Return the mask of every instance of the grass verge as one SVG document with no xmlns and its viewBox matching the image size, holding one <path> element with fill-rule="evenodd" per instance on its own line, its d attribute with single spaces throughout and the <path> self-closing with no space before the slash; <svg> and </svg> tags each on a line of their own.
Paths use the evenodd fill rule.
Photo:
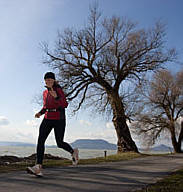
<svg viewBox="0 0 183 192">
<path fill-rule="evenodd" d="M 150 185 L 145 188 L 141 190 L 135 191 L 138 192 L 183 192 L 183 169 L 179 170 L 175 172 L 161 180 L 154 184 Z"/>
<path fill-rule="evenodd" d="M 107 162 L 114 162 L 119 161 L 128 160 L 140 157 L 147 156 L 139 153 L 130 152 L 126 152 L 126 153 L 119 154 L 107 156 L 105 159 L 105 157 L 101 157 L 86 159 L 80 159 L 79 164 L 82 165 L 91 164 L 95 164 Z M 21 170 L 25 170 L 27 166 L 32 166 L 34 165 L 33 161 L 32 163 L 28 162 L 20 162 L 18 163 L 14 163 L 7 165 L 0 166 L 0 173 L 8 172 L 13 171 Z M 44 168 L 62 166 L 68 166 L 72 164 L 71 160 L 45 160 L 44 163 Z"/>
</svg>

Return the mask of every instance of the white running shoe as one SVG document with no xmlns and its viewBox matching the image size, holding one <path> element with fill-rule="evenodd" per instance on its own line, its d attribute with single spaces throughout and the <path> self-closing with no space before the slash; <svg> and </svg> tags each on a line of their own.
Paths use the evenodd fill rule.
<svg viewBox="0 0 183 192">
<path fill-rule="evenodd" d="M 43 177 L 42 169 L 42 165 L 38 164 L 34 165 L 36 166 L 31 167 L 27 167 L 27 173 L 32 174 L 33 174 L 38 177 Z"/>
<path fill-rule="evenodd" d="M 76 147 L 76 149 L 74 149 L 74 151 L 72 155 L 72 163 L 73 165 L 77 165 L 79 160 L 79 151 Z"/>
</svg>

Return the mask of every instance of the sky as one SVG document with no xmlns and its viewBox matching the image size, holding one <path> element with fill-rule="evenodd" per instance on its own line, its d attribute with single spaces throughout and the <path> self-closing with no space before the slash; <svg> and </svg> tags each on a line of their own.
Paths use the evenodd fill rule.
<svg viewBox="0 0 183 192">
<path fill-rule="evenodd" d="M 33 101 L 35 96 L 41 93 L 44 89 L 44 82 L 43 77 L 46 72 L 52 70 L 43 64 L 43 60 L 44 54 L 40 47 L 40 43 L 47 42 L 50 46 L 54 45 L 57 35 L 58 30 L 62 32 L 65 28 L 69 27 L 78 29 L 83 27 L 87 22 L 89 11 L 89 6 L 93 4 L 96 0 L 32 0 L 28 1 L 22 0 L 0 0 L 0 92 L 0 141 L 14 141 L 36 143 L 38 135 L 39 127 L 43 117 L 39 119 L 34 119 L 34 114 L 42 108 Z M 138 23 L 138 26 L 144 28 L 152 27 L 155 22 L 160 19 L 166 24 L 166 47 L 176 47 L 179 54 L 178 60 L 182 63 L 183 59 L 182 51 L 183 53 L 183 27 L 182 23 L 183 17 L 183 1 L 179 0 L 115 0 L 98 0 L 99 9 L 104 17 L 109 17 L 113 16 L 126 17 Z M 65 141 L 72 142 L 78 139 L 88 138 L 91 139 L 104 139 L 112 143 L 117 143 L 116 134 L 111 120 L 112 117 L 107 120 L 101 116 L 93 115 L 87 111 L 80 111 L 76 116 L 72 116 L 68 106 L 67 113 L 67 123 L 65 137 Z M 54 136 L 52 131 L 46 143 L 54 146 L 55 142 Z M 181 69 L 181 66 L 177 64 L 171 64 L 168 68 L 172 71 L 177 71 Z M 140 145 L 137 137 L 133 136 L 137 144 Z"/>
</svg>

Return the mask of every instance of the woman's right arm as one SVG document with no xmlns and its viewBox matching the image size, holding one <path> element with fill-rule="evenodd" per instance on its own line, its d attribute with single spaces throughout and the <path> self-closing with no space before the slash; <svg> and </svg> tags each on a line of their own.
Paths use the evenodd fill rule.
<svg viewBox="0 0 183 192">
<path fill-rule="evenodd" d="M 44 90 L 43 95 L 43 107 L 39 112 L 35 114 L 35 117 L 38 118 L 46 112 L 46 93 Z"/>
</svg>

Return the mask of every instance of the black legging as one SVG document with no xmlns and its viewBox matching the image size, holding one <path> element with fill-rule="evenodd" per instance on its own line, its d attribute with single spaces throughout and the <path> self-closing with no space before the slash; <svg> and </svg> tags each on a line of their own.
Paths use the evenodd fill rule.
<svg viewBox="0 0 183 192">
<path fill-rule="evenodd" d="M 43 119 L 43 120 L 40 126 L 39 133 L 37 148 L 37 164 L 42 164 L 44 155 L 45 147 L 45 142 L 48 136 L 52 129 L 53 127 L 54 129 L 55 137 L 57 145 L 60 148 L 62 148 L 67 151 L 71 153 L 72 155 L 73 151 L 73 150 L 71 146 L 67 143 L 63 141 L 64 137 L 65 129 L 65 119 L 55 120 Z"/>
</svg>

